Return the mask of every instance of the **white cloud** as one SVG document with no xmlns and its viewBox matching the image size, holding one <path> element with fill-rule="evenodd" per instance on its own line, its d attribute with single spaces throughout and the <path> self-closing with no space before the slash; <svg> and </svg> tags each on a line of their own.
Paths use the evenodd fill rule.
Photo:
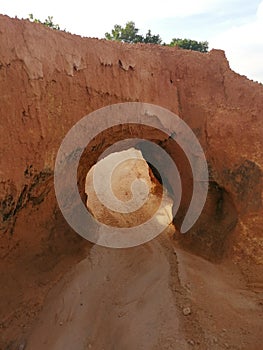
<svg viewBox="0 0 263 350">
<path fill-rule="evenodd" d="M 249 78 L 263 83 L 263 10 L 263 1 L 261 1 L 257 11 L 256 17 L 252 20 L 242 25 L 230 28 L 219 35 L 210 40 L 210 46 L 212 47 L 224 49 L 229 60 L 231 68 L 241 74 L 245 75 Z"/>
<path fill-rule="evenodd" d="M 2 0 L 0 11 L 23 12 L 27 13 L 28 11 L 37 10 L 44 12 L 56 9 L 63 13 L 69 9 L 69 13 L 78 13 L 80 14 L 84 12 L 94 13 L 96 12 L 104 17 L 110 16 L 114 16 L 114 13 L 125 15 L 126 12 L 129 17 L 134 15 L 143 17 L 168 16 L 166 15 L 177 16 L 187 16 L 204 12 L 215 7 L 215 5 L 239 1 L 237 0 L 198 0 L 200 1 L 192 0 L 162 0 L 162 3 L 150 0 L 134 0 L 129 3 L 122 0 L 106 0 L 94 1 L 78 0 L 71 2 L 48 0 L 44 2 L 37 2 L 33 0 L 24 0 L 22 3 L 21 0 Z"/>
<path fill-rule="evenodd" d="M 29 13 L 33 13 L 35 17 L 43 19 L 50 15 L 54 16 L 55 21 L 72 32 L 88 36 L 94 36 L 103 37 L 105 32 L 109 30 L 117 23 L 124 24 L 129 20 L 135 21 L 139 28 L 144 27 L 144 23 L 155 19 L 174 17 L 184 17 L 209 12 L 225 5 L 226 6 L 230 3 L 236 3 L 238 0 L 164 0 L 161 3 L 153 0 L 134 0 L 131 2 L 126 2 L 122 0 L 99 0 L 95 1 L 77 0 L 71 2 L 63 1 L 46 0 L 41 2 L 32 0 L 1 0 L 0 12 L 13 16 L 23 17 L 27 17 Z"/>
</svg>

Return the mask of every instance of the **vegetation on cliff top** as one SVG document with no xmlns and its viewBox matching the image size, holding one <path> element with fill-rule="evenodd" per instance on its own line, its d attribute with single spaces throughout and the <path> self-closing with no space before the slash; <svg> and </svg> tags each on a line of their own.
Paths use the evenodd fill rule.
<svg viewBox="0 0 263 350">
<path fill-rule="evenodd" d="M 53 16 L 48 16 L 48 18 L 44 20 L 44 22 L 38 19 L 34 18 L 33 14 L 29 14 L 27 19 L 31 21 L 32 22 L 39 23 L 44 25 L 50 28 L 57 30 L 61 30 L 60 26 L 59 25 L 54 23 L 53 18 Z"/>
<path fill-rule="evenodd" d="M 163 43 L 161 38 L 159 34 L 152 34 L 150 29 L 145 35 L 138 34 L 139 30 L 135 25 L 134 21 L 130 21 L 126 23 L 125 28 L 120 25 L 116 24 L 109 34 L 109 32 L 105 33 L 105 38 L 108 40 L 112 40 L 129 43 L 144 43 L 159 44 L 171 46 L 177 46 L 181 48 L 191 50 L 198 51 L 203 53 L 208 52 L 208 41 L 203 41 L 199 42 L 195 40 L 187 39 L 173 38 L 169 44 Z"/>
<path fill-rule="evenodd" d="M 177 46 L 181 48 L 191 50 L 198 51 L 204 53 L 208 52 L 208 41 L 203 41 L 199 42 L 195 40 L 187 39 L 173 38 L 169 44 L 164 43 L 161 38 L 159 34 L 152 34 L 151 30 L 149 29 L 145 36 L 140 34 L 138 29 L 133 21 L 126 22 L 125 28 L 120 25 L 116 24 L 109 34 L 109 32 L 105 33 L 105 37 L 107 40 L 111 40 L 123 42 L 128 43 L 138 43 L 155 44 L 173 46 Z M 29 14 L 29 16 L 27 19 L 33 22 L 42 24 L 52 29 L 57 30 L 61 30 L 60 26 L 53 21 L 53 16 L 49 16 L 44 21 L 34 18 L 33 14 Z"/>
</svg>

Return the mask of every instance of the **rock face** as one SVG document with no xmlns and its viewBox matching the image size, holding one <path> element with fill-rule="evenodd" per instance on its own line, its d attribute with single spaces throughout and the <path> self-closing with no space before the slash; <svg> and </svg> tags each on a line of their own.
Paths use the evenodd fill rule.
<svg viewBox="0 0 263 350">
<path fill-rule="evenodd" d="M 213 50 L 207 54 L 151 45 L 129 45 L 85 38 L 51 30 L 41 25 L 0 16 L 0 113 L 2 121 L 0 129 L 1 150 L 0 190 L 1 266 L 4 287 L 1 293 L 1 309 L 4 316 L 1 326 L 5 331 L 2 341 L 4 345 L 20 327 L 22 318 L 25 331 L 39 308 L 47 291 L 72 262 L 80 259 L 84 248 L 89 245 L 69 228 L 60 214 L 55 197 L 53 184 L 54 162 L 60 143 L 69 129 L 84 116 L 101 107 L 118 102 L 137 101 L 151 103 L 167 108 L 178 115 L 191 127 L 204 149 L 209 167 L 210 186 L 208 198 L 203 213 L 194 227 L 185 235 L 176 234 L 175 239 L 181 247 L 212 261 L 221 261 L 227 258 L 239 264 L 250 278 L 250 283 L 258 283 L 259 265 L 262 261 L 262 233 L 263 217 L 262 213 L 263 121 L 263 87 L 231 71 L 223 51 Z M 191 171 L 182 150 L 160 132 L 145 127 L 141 129 L 129 125 L 121 128 L 117 126 L 98 135 L 87 147 L 83 155 L 78 174 L 81 194 L 85 200 L 85 176 L 102 151 L 119 139 L 141 137 L 154 141 L 168 151 L 176 162 L 182 177 L 184 198 L 174 223 L 178 228 L 191 199 L 192 182 Z M 24 316 L 23 310 L 30 305 L 33 311 Z M 20 291 L 24 301 L 16 301 Z M 31 294 L 38 295 L 34 302 Z"/>
<path fill-rule="evenodd" d="M 99 227 L 99 231 L 97 243 L 103 245 L 103 241 L 108 242 L 112 248 L 113 246 L 109 236 L 113 231 L 115 238 L 118 234 L 119 238 L 114 239 L 120 248 L 126 247 L 121 243 L 129 240 L 129 247 L 133 247 L 149 241 L 161 233 L 169 228 L 171 233 L 174 233 L 174 228 L 172 224 L 173 218 L 172 212 L 173 202 L 161 185 L 154 177 L 146 161 L 144 160 L 140 151 L 133 148 L 119 152 L 115 152 L 102 159 L 93 166 L 87 175 L 85 186 L 85 191 L 87 195 L 87 207 L 96 219 L 106 225 L 110 226 L 109 233 L 105 232 L 105 226 Z M 124 229 L 130 228 L 131 229 L 138 226 L 140 227 L 129 234 L 128 239 Z M 140 236 L 141 240 L 137 241 L 134 236 Z M 127 237 L 123 242 L 123 236 Z"/>
<path fill-rule="evenodd" d="M 153 175 L 150 175 L 150 170 L 140 151 L 134 149 L 130 149 L 125 151 L 114 153 L 103 159 L 91 168 L 86 178 L 85 191 L 87 195 L 87 206 L 96 219 L 116 227 L 128 227 L 137 226 L 150 219 L 159 208 L 163 192 L 160 183 L 152 181 Z M 167 204 L 167 211 L 163 213 L 163 225 L 164 229 L 172 222 L 172 202 L 167 196 L 166 200 Z M 118 165 L 113 170 L 110 179 L 110 186 L 105 190 L 103 186 L 106 177 L 105 174 L 109 174 L 112 169 L 112 163 L 115 161 Z M 94 170 L 100 166 L 96 174 L 102 176 L 97 179 L 98 182 L 94 188 Z M 113 208 L 111 194 L 108 188 L 111 188 L 114 199 L 121 201 Z M 132 188 L 137 180 L 137 188 Z M 159 216 L 162 216 L 160 211 Z"/>
</svg>

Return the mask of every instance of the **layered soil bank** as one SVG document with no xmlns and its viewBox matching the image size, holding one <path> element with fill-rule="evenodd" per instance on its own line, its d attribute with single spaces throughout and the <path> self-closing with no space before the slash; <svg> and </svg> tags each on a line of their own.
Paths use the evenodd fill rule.
<svg viewBox="0 0 263 350">
<path fill-rule="evenodd" d="M 185 235 L 177 233 L 165 242 L 188 251 L 187 259 L 200 259 L 208 264 L 230 264 L 235 264 L 244 276 L 239 288 L 248 288 L 254 296 L 262 289 L 262 213 L 263 86 L 231 71 L 223 51 L 213 50 L 207 54 L 151 45 L 130 45 L 81 37 L 48 29 L 41 25 L 0 16 L 0 114 L 1 118 L 0 135 L 1 142 L 0 193 L 0 223 L 1 289 L 0 300 L 1 328 L 0 349 L 15 349 L 25 342 L 47 294 L 51 287 L 74 265 L 89 254 L 91 245 L 76 234 L 67 224 L 60 213 L 55 196 L 53 182 L 55 158 L 60 145 L 68 130 L 85 115 L 102 107 L 118 102 L 147 102 L 166 108 L 175 113 L 186 122 L 196 135 L 204 150 L 209 168 L 209 192 L 204 210 L 195 226 Z M 139 137 L 154 141 L 165 149 L 175 161 L 182 176 L 183 200 L 174 221 L 175 226 L 179 228 L 191 199 L 192 183 L 191 169 L 185 155 L 175 142 L 159 131 L 146 127 L 139 128 L 133 125 L 122 125 L 107 130 L 96 136 L 87 147 L 82 157 L 78 171 L 80 193 L 85 201 L 85 179 L 87 172 L 106 148 L 121 139 Z M 253 336 L 247 346 L 240 349 L 256 349 Z M 257 319 L 259 303 L 256 308 L 247 300 Z M 174 266 L 169 262 L 173 278 L 177 278 L 172 270 Z M 161 257 L 165 272 L 166 261 Z"/>
</svg>

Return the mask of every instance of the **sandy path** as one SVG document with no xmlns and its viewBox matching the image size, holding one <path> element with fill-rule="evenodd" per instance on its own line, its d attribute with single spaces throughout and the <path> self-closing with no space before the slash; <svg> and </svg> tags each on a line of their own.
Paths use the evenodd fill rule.
<svg viewBox="0 0 263 350">
<path fill-rule="evenodd" d="M 178 250 L 175 254 L 168 237 L 163 236 L 145 245 L 125 250 L 116 250 L 94 246 L 88 257 L 71 270 L 49 295 L 39 320 L 27 344 L 26 350 L 79 350 L 90 349 L 103 350 L 171 349 L 180 350 L 189 349 L 214 350 L 229 349 L 260 350 L 262 337 L 261 327 L 260 294 L 246 290 L 240 274 L 229 265 L 215 265 L 202 259 Z M 183 312 L 189 306 L 191 314 L 186 316 Z"/>
<path fill-rule="evenodd" d="M 169 284 L 170 278 L 170 266 L 164 249 L 158 239 L 146 245 L 126 250 L 118 250 L 102 248 L 94 245 L 88 257 L 76 266 L 52 292 L 49 296 L 39 322 L 29 341 L 27 349 L 46 349 L 55 350 L 110 349 L 170 349 L 171 344 L 177 344 L 182 349 L 189 349 L 188 345 L 181 333 L 182 328 L 179 322 L 178 308 Z"/>
</svg>

